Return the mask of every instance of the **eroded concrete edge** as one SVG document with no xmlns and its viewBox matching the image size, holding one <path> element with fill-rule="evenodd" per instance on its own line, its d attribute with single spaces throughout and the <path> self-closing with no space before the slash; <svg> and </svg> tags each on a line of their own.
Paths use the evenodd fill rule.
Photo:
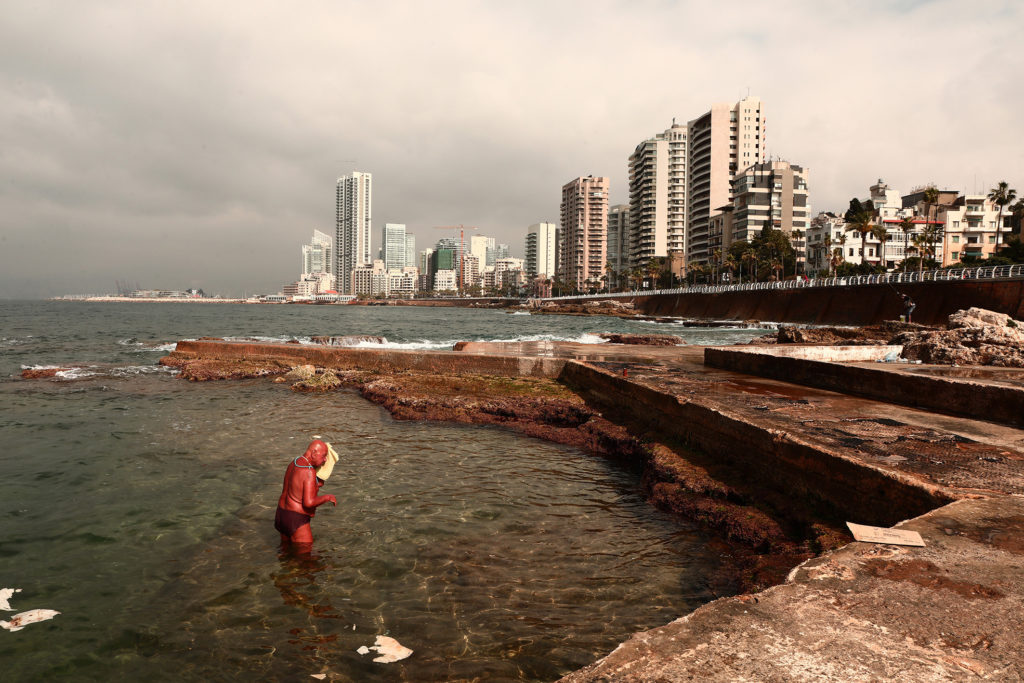
<svg viewBox="0 0 1024 683">
<path fill-rule="evenodd" d="M 718 599 L 665 626 L 636 634 L 603 659 L 562 679 L 568 683 L 597 681 L 770 680 L 819 680 L 852 681 L 903 680 L 956 681 L 978 678 L 1019 681 L 1024 675 L 1024 649 L 1020 635 L 1024 629 L 1024 499 L 1020 495 L 957 501 L 898 526 L 920 532 L 927 545 L 923 548 L 853 543 L 805 562 L 791 573 L 786 583 L 758 593 Z"/>
</svg>

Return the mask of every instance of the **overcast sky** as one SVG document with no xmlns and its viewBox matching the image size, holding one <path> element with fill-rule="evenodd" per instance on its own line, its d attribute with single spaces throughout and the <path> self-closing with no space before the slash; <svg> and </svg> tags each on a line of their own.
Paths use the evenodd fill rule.
<svg viewBox="0 0 1024 683">
<path fill-rule="evenodd" d="M 690 2 L 650 1 L 378 2 L 0 2 L 0 298 L 111 292 L 117 279 L 150 288 L 201 287 L 209 293 L 275 292 L 300 273 L 300 248 L 316 228 L 333 234 L 335 179 L 353 169 L 373 172 L 373 252 L 384 222 L 407 223 L 421 250 L 447 234 L 431 226 L 470 224 L 522 254 L 526 226 L 557 217 L 561 185 L 580 175 L 608 175 L 614 204 L 627 202 L 627 157 L 641 140 L 749 92 L 765 101 L 769 154 L 809 168 L 812 210 L 839 210 L 880 177 L 901 190 L 933 182 L 945 188 L 984 192 L 1003 179 L 1024 194 L 1024 38 L 1024 3 L 1017 0 Z"/>
</svg>

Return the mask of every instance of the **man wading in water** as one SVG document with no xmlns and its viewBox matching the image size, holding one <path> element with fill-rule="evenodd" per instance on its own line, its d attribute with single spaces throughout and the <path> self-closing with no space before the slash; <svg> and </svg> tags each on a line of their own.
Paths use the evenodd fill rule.
<svg viewBox="0 0 1024 683">
<path fill-rule="evenodd" d="M 324 483 L 316 476 L 316 469 L 324 465 L 327 460 L 328 444 L 318 439 L 311 442 L 305 452 L 290 463 L 285 474 L 282 493 L 279 500 L 274 523 L 275 529 L 279 531 L 284 544 L 290 543 L 311 548 L 313 541 L 310 523 L 317 507 L 328 502 L 337 505 L 335 495 L 317 495 L 317 491 Z"/>
</svg>

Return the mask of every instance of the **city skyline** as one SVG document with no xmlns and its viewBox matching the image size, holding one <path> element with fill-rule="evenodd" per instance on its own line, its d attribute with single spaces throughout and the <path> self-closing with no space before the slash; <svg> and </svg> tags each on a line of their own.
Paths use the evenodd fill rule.
<svg viewBox="0 0 1024 683">
<path fill-rule="evenodd" d="M 433 225 L 474 224 L 521 256 L 527 226 L 559 218 L 559 188 L 576 176 L 608 176 L 611 205 L 628 203 L 627 160 L 640 140 L 717 105 L 756 95 L 769 106 L 768 159 L 785 159 L 810 169 L 815 210 L 840 210 L 878 177 L 906 191 L 931 182 L 967 193 L 984 193 L 1001 180 L 1024 186 L 1024 154 L 1011 134 L 1024 116 L 1024 95 L 1013 86 L 1024 62 L 1014 32 L 1024 21 L 1024 7 L 1012 2 L 900 2 L 835 5 L 805 2 L 776 5 L 745 3 L 708 10 L 695 3 L 629 6 L 607 2 L 569 37 L 561 29 L 579 13 L 574 7 L 526 2 L 515 6 L 311 5 L 301 13 L 268 5 L 244 14 L 217 7 L 145 8 L 132 5 L 8 6 L 2 27 L 4 95 L 0 96 L 0 211 L 0 298 L 111 291 L 117 278 L 151 287 L 197 288 L 225 294 L 275 290 L 294 277 L 292 261 L 279 258 L 282 246 L 302 243 L 313 228 L 331 232 L 332 206 L 326 199 L 330 182 L 357 169 L 375 174 L 373 241 L 385 222 L 403 223 L 427 245 Z M 341 45 L 332 28 L 341 22 L 359 27 Z M 590 63 L 571 84 L 560 76 L 580 60 Z M 372 48 L 384 35 L 398 48 L 386 54 Z M 525 56 L 522 45 L 558 45 Z M 39 50 L 39 35 L 52 47 Z"/>
</svg>

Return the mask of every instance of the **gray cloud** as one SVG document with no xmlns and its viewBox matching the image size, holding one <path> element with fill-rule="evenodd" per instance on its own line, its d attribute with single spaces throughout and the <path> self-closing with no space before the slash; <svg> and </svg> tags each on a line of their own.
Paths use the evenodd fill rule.
<svg viewBox="0 0 1024 683">
<path fill-rule="evenodd" d="M 1024 117 L 1024 96 L 1016 82 L 1024 68 L 1017 32 L 1024 23 L 1024 7 L 1014 0 L 827 3 L 794 0 L 769 3 L 577 2 L 284 3 L 7 3 L 0 29 L 0 297 L 110 291 L 116 277 L 155 287 L 199 286 L 224 293 L 274 291 L 297 274 L 299 245 L 317 228 L 332 230 L 334 179 L 352 169 L 375 173 L 374 222 L 407 222 L 422 248 L 444 234 L 429 227 L 464 222 L 520 249 L 527 224 L 557 218 L 560 186 L 580 174 L 608 175 L 614 202 L 626 201 L 626 159 L 639 140 L 748 91 L 767 102 L 770 153 L 810 167 L 813 208 L 838 210 L 880 176 L 903 189 L 930 182 L 962 190 L 986 190 L 1001 179 L 1024 190 L 1024 151 L 1015 136 Z"/>
</svg>

